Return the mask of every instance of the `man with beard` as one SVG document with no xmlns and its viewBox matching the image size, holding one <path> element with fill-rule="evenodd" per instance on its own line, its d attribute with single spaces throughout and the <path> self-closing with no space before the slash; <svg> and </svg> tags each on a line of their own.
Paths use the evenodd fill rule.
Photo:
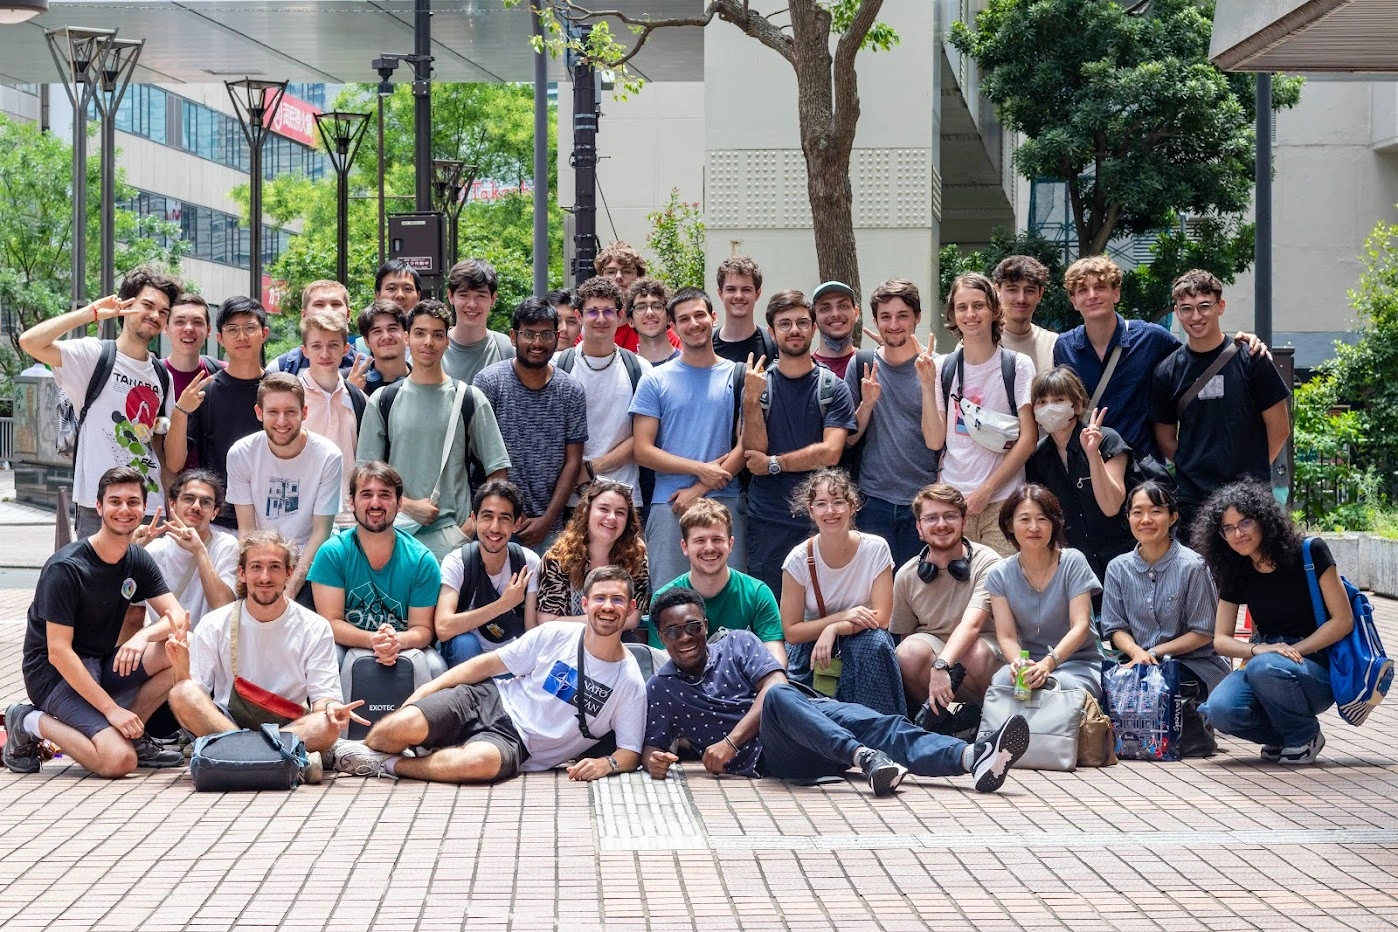
<svg viewBox="0 0 1398 932">
<path fill-rule="evenodd" d="M 407 492 L 399 505 L 399 526 L 425 545 L 439 561 L 466 541 L 471 504 L 470 461 L 478 461 L 486 478 L 505 478 L 510 463 L 491 404 L 479 390 L 448 376 L 441 366 L 454 313 L 439 301 L 428 300 L 415 306 L 409 322 L 409 339 L 415 362 L 409 378 L 372 399 L 361 424 L 356 456 L 360 464 L 383 460 L 393 466 Z"/>
<path fill-rule="evenodd" d="M 396 469 L 381 461 L 356 465 L 350 476 L 350 494 L 357 526 L 335 536 L 320 549 L 307 577 L 314 592 L 316 611 L 330 622 L 335 643 L 342 647 L 371 649 L 379 663 L 391 667 L 405 651 L 420 650 L 427 652 L 429 664 L 441 669 L 440 659 L 430 646 L 435 639 L 433 620 L 441 578 L 437 561 L 425 546 L 394 525 L 405 486 Z"/>
<path fill-rule="evenodd" d="M 492 406 L 510 461 L 508 478 L 521 490 L 525 513 L 515 530 L 515 537 L 523 546 L 545 550 L 562 530 L 565 506 L 581 475 L 584 445 L 588 438 L 587 397 L 582 385 L 551 363 L 558 337 L 558 312 L 541 298 L 529 297 L 514 310 L 510 335 L 516 356 L 487 367 L 476 376 L 474 383 Z"/>
<path fill-rule="evenodd" d="M 1036 374 L 1045 372 L 1054 367 L 1053 353 L 1058 334 L 1033 323 L 1033 316 L 1044 295 L 1048 279 L 1048 269 L 1042 263 L 1030 256 L 1015 255 L 1004 258 L 994 269 L 992 277 L 1004 314 L 1001 344 L 1006 349 L 1026 355 L 1033 363 Z"/>
<path fill-rule="evenodd" d="M 653 779 L 665 779 L 677 758 L 668 748 L 680 737 L 701 753 L 705 769 L 714 775 L 771 776 L 798 783 L 815 783 L 859 767 L 876 796 L 891 796 L 907 773 L 931 777 L 971 775 L 977 792 L 998 791 L 1012 765 L 1029 746 L 1027 720 L 1016 714 L 985 741 L 972 744 L 920 729 L 902 716 L 878 714 L 864 705 L 815 697 L 788 683 L 785 672 L 749 632 L 737 631 L 711 645 L 706 640 L 705 600 L 692 589 L 676 588 L 656 597 L 652 610 L 670 659 L 647 684 L 647 724 L 643 761 Z"/>
<path fill-rule="evenodd" d="M 743 442 L 746 467 L 753 476 L 748 493 L 748 521 L 762 525 L 763 534 L 748 534 L 748 572 L 777 593 L 782 586 L 782 564 L 793 548 L 809 537 L 809 521 L 791 516 L 790 495 L 813 470 L 839 464 L 849 432 L 855 428 L 854 407 L 848 386 L 828 368 L 816 365 L 811 356 L 814 328 L 811 306 L 799 290 L 780 291 L 769 300 L 766 310 L 767 326 L 780 354 L 774 365 L 747 359 L 743 405 Z"/>
<path fill-rule="evenodd" d="M 234 444 L 228 455 L 228 499 L 235 509 L 240 537 L 258 529 L 274 529 L 301 552 L 301 567 L 288 578 L 287 597 L 310 609 L 315 605 L 305 585 L 306 572 L 321 546 L 330 536 L 341 499 L 343 458 L 337 444 L 304 428 L 305 386 L 299 378 L 288 373 L 272 372 L 264 378 L 258 392 L 256 413 L 263 426 L 263 434 L 245 437 Z"/>
<path fill-rule="evenodd" d="M 216 475 L 206 469 L 193 468 L 182 471 L 172 482 L 169 491 L 169 516 L 162 525 L 153 521 L 137 529 L 133 537 L 155 561 L 176 600 L 189 613 L 190 628 L 196 628 L 206 613 L 233 602 L 239 556 L 238 540 L 232 535 L 212 532 L 210 522 L 223 503 L 224 487 Z M 151 625 L 160 620 L 155 606 L 147 605 L 144 609 L 127 613 L 131 634 L 147 614 Z"/>
<path fill-rule="evenodd" d="M 498 292 L 498 274 L 491 264 L 481 259 L 466 259 L 454 265 L 447 275 L 448 300 L 455 312 L 456 320 L 450 332 L 448 346 L 442 364 L 448 376 L 468 384 L 487 366 L 515 357 L 515 349 L 506 335 L 488 329 L 490 314 L 496 303 Z"/>
<path fill-rule="evenodd" d="M 292 545 L 273 529 L 253 531 L 242 539 L 238 564 L 238 600 L 209 614 L 194 632 L 177 621 L 164 649 L 175 675 L 168 701 L 180 725 L 197 737 L 244 728 L 255 729 L 271 721 L 302 738 L 311 757 L 305 775 L 307 782 L 318 783 L 324 767 L 319 752 L 329 751 L 351 720 L 369 724 L 353 712 L 363 702 L 343 703 L 334 642 L 328 622 L 312 611 L 288 600 L 285 594 L 295 561 Z M 276 718 L 245 701 L 235 688 L 235 679 L 253 684 L 307 710 L 296 719 Z"/>
<path fill-rule="evenodd" d="M 58 550 L 43 566 L 29 611 L 23 654 L 23 680 L 31 703 L 14 703 L 6 712 L 7 738 L 2 752 L 5 765 L 15 773 L 36 773 L 40 770 L 39 741 L 44 738 L 62 747 L 63 753 L 95 775 L 111 778 L 123 776 L 139 766 L 158 767 L 178 766 L 184 760 L 179 752 L 162 750 L 146 733 L 145 722 L 164 701 L 174 679 L 161 643 L 169 636 L 174 618 L 186 616 L 167 587 L 153 558 L 131 540 L 143 517 L 147 499 L 146 476 L 130 466 L 108 468 L 98 479 L 96 499 L 100 525 L 97 531 Z M 144 599 L 162 616 L 159 621 L 117 646 L 128 606 Z"/>
<path fill-rule="evenodd" d="M 335 766 L 340 772 L 358 776 L 386 775 L 447 783 L 478 783 L 506 779 L 520 772 L 544 771 L 574 759 L 567 771 L 571 780 L 588 781 L 637 768 L 645 724 L 645 686 L 637 663 L 621 642 L 624 621 L 635 607 L 632 579 L 621 567 L 605 566 L 590 570 L 583 585 L 586 624 L 542 624 L 508 645 L 457 666 L 415 691 L 402 708 L 386 716 L 369 732 L 364 745 L 344 741 L 335 747 Z M 578 759 L 611 731 L 615 733 L 615 752 Z M 409 747 L 427 748 L 427 755 L 401 756 Z M 510 680 L 493 679 L 508 673 Z"/>
<path fill-rule="evenodd" d="M 446 557 L 441 568 L 442 580 L 435 616 L 435 627 L 443 659 L 450 668 L 514 640 L 520 633 L 535 626 L 539 555 L 510 540 L 524 510 L 520 491 L 510 482 L 497 479 L 488 481 L 475 491 L 472 516 L 476 533 L 475 541 L 466 543 Z"/>
<path fill-rule="evenodd" d="M 738 483 L 734 478 L 743 466 L 743 451 L 738 432 L 744 368 L 716 356 L 712 339 L 715 317 L 710 297 L 698 288 L 681 288 L 671 299 L 666 312 L 682 342 L 682 357 L 644 374 L 632 402 L 634 453 L 638 465 L 655 470 L 656 478 L 645 529 L 651 584 L 662 585 L 683 573 L 688 565 L 681 547 L 679 520 L 691 504 L 703 496 L 722 500 L 734 516 L 734 547 L 728 564 L 742 570 L 746 564 L 746 525 L 737 513 Z"/>
<path fill-rule="evenodd" d="M 909 709 L 917 709 L 930 700 L 933 716 L 946 712 L 955 700 L 975 704 L 977 714 L 969 724 L 978 722 L 979 708 L 994 672 L 1005 662 L 990 621 L 990 598 L 985 588 L 985 577 L 1001 558 L 992 548 L 964 539 L 966 504 L 964 495 L 951 486 L 939 483 L 921 489 L 911 503 L 924 549 L 901 566 L 895 573 L 890 632 L 901 638 L 897 653 Z"/>
<path fill-rule="evenodd" d="M 83 538 L 96 533 L 102 525 L 96 510 L 98 481 L 104 472 L 115 466 L 132 466 L 142 475 L 147 492 L 146 507 L 153 513 L 163 502 L 161 469 L 167 460 L 164 432 L 172 398 L 169 373 L 147 346 L 161 334 L 181 287 L 170 277 L 146 268 L 136 268 L 126 275 L 117 294 L 38 323 L 20 336 L 20 349 L 53 370 L 55 382 L 71 402 L 79 425 L 74 454 L 73 500 L 77 508 L 76 535 Z M 91 338 L 61 340 L 67 332 L 118 317 L 123 323 L 115 342 Z M 169 465 L 174 472 L 183 466 L 183 450 L 178 465 Z"/>
<path fill-rule="evenodd" d="M 818 286 L 812 296 L 812 301 L 815 324 L 821 339 L 821 351 L 813 354 L 815 361 L 829 368 L 843 379 L 846 375 L 848 366 L 856 354 L 853 338 L 854 323 L 860 316 L 853 289 L 841 282 L 829 281 Z"/>
<path fill-rule="evenodd" d="M 412 368 L 406 360 L 408 317 L 402 307 L 392 300 L 377 299 L 360 314 L 357 323 L 361 338 L 373 358 L 373 363 L 363 375 L 363 385 L 357 385 L 368 395 L 373 395 L 378 390 L 401 381 L 407 377 Z"/>
</svg>

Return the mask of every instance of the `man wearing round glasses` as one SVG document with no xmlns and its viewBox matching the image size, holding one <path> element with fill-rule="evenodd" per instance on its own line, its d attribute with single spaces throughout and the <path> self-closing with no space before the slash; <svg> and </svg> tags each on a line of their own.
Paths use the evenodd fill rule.
<svg viewBox="0 0 1398 932">
<path fill-rule="evenodd" d="M 155 561 L 175 598 L 188 613 L 192 630 L 208 612 L 234 601 L 240 551 L 238 539 L 234 535 L 213 533 L 210 524 L 224 502 L 224 486 L 218 476 L 207 469 L 189 468 L 177 475 L 169 488 L 169 514 L 164 522 L 154 520 L 137 528 L 132 542 L 146 547 L 147 552 Z M 137 605 L 128 612 L 127 626 L 139 627 L 148 612 L 151 625 L 160 620 L 153 608 Z"/>
</svg>

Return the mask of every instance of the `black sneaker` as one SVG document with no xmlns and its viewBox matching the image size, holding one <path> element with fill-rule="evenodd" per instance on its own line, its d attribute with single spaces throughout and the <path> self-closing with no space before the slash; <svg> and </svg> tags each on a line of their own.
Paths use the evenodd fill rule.
<svg viewBox="0 0 1398 932">
<path fill-rule="evenodd" d="M 986 741 L 976 743 L 972 757 L 971 773 L 975 781 L 975 789 L 979 792 L 987 793 L 997 791 L 1004 783 L 1009 769 L 1025 752 L 1029 746 L 1030 734 L 1027 722 L 1022 715 L 1014 715 Z"/>
<path fill-rule="evenodd" d="M 1263 745 L 1260 750 L 1260 756 L 1263 761 L 1275 763 L 1280 761 L 1283 749 L 1281 745 Z"/>
<path fill-rule="evenodd" d="M 3 749 L 3 762 L 8 769 L 15 773 L 37 773 L 40 769 L 39 740 L 24 729 L 23 720 L 31 712 L 35 711 L 35 707 L 27 703 L 17 702 L 8 707 L 5 714 L 7 734 Z"/>
<path fill-rule="evenodd" d="M 136 739 L 133 743 L 138 759 L 138 767 L 155 769 L 177 767 L 184 765 L 185 761 L 183 753 L 177 748 L 167 748 L 148 735 L 143 734 L 140 738 Z"/>
<path fill-rule="evenodd" d="M 1314 763 L 1327 742 L 1322 732 L 1317 730 L 1316 735 L 1305 745 L 1293 747 L 1283 747 L 1279 755 L 1278 762 L 1287 765 L 1306 765 Z"/>
<path fill-rule="evenodd" d="M 882 751 L 871 748 L 864 748 L 856 754 L 855 762 L 868 779 L 869 784 L 876 797 L 892 795 L 908 772 L 906 768 L 892 760 Z"/>
</svg>

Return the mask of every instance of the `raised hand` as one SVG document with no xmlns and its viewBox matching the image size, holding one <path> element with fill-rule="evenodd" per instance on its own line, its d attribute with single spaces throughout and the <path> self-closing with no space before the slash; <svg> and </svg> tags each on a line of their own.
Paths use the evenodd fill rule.
<svg viewBox="0 0 1398 932">
<path fill-rule="evenodd" d="M 364 700 L 358 700 L 347 704 L 330 701 L 325 708 L 325 714 L 335 725 L 337 729 L 343 731 L 352 722 L 364 725 L 373 724 L 353 711 L 364 704 Z"/>
<path fill-rule="evenodd" d="M 765 367 L 766 359 L 765 355 L 758 357 L 754 362 L 754 354 L 750 353 L 747 358 L 745 373 L 744 394 L 745 399 L 757 399 L 766 388 L 766 382 Z"/>
<path fill-rule="evenodd" d="M 1093 408 L 1091 416 L 1087 420 L 1087 425 L 1077 437 L 1082 446 L 1082 451 L 1089 456 L 1100 456 L 1102 448 L 1102 424 L 1107 418 L 1107 408 Z"/>
<path fill-rule="evenodd" d="M 97 299 L 90 303 L 85 310 L 92 310 L 94 321 L 142 313 L 144 309 L 135 306 L 135 298 L 123 300 L 115 295 L 109 295 Z"/>
<path fill-rule="evenodd" d="M 372 365 L 373 356 L 362 353 L 357 355 L 349 373 L 345 377 L 347 382 L 363 391 L 367 384 L 367 374 Z"/>
<path fill-rule="evenodd" d="M 928 388 L 934 385 L 936 377 L 936 361 L 931 352 L 919 352 L 915 362 L 916 371 L 923 388 Z"/>
<path fill-rule="evenodd" d="M 180 548 L 188 553 L 197 555 L 205 546 L 196 529 L 187 524 L 176 515 L 172 513 L 162 528 Z"/>
<path fill-rule="evenodd" d="M 872 407 L 879 399 L 881 393 L 881 389 L 878 379 L 878 369 L 877 364 L 865 364 L 861 383 L 861 392 L 862 402 Z"/>
<path fill-rule="evenodd" d="M 153 514 L 149 523 L 138 525 L 132 536 L 132 543 L 144 547 L 164 534 L 168 528 L 167 524 L 160 523 L 163 506 L 158 506 Z"/>
<path fill-rule="evenodd" d="M 209 380 L 214 378 L 201 368 L 175 402 L 178 408 L 188 415 L 200 407 L 205 397 L 205 388 Z"/>
</svg>

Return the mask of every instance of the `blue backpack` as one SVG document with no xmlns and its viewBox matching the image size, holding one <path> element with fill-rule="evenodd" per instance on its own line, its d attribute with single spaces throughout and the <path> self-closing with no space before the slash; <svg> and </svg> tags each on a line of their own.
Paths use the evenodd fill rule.
<svg viewBox="0 0 1398 932">
<path fill-rule="evenodd" d="M 1353 629 L 1348 635 L 1328 648 L 1331 685 L 1339 714 L 1349 724 L 1359 727 L 1388 693 L 1394 674 L 1394 663 L 1386 656 L 1374 621 L 1370 601 L 1351 581 L 1340 576 L 1353 612 Z M 1321 593 L 1312 555 L 1312 537 L 1303 542 L 1303 560 L 1313 607 L 1318 626 L 1325 622 L 1328 616 Z"/>
</svg>

